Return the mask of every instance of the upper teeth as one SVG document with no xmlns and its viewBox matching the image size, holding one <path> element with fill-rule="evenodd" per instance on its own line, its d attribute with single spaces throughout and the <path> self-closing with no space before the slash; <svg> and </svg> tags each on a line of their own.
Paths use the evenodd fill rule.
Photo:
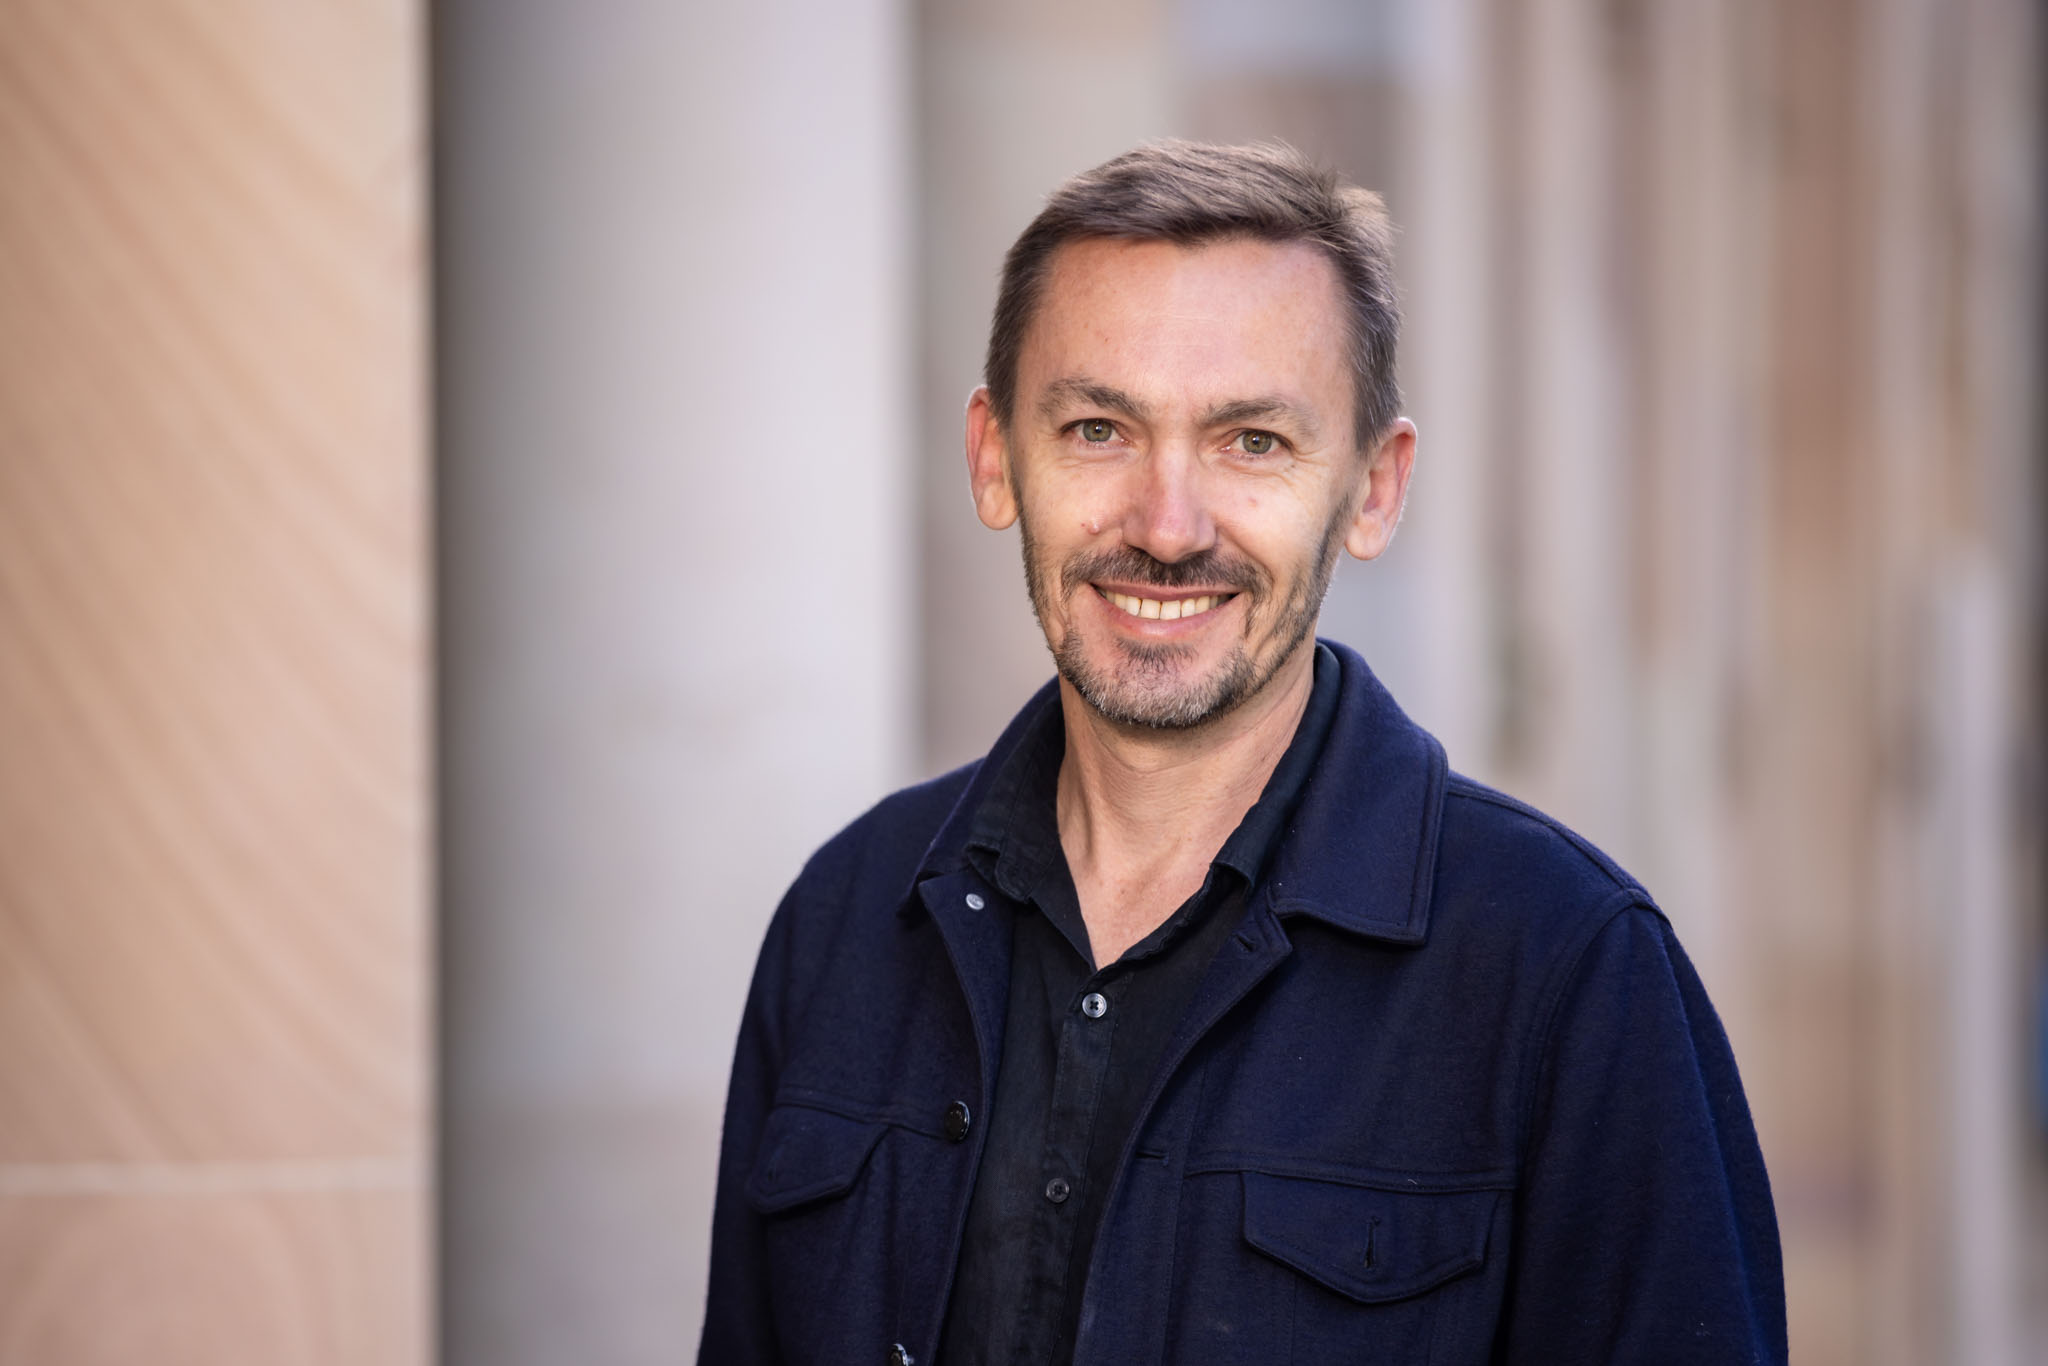
<svg viewBox="0 0 2048 1366">
<path fill-rule="evenodd" d="M 1104 596 L 1114 605 L 1129 615 L 1150 619 L 1174 620 L 1200 614 L 1217 605 L 1226 595 L 1210 595 L 1188 599 L 1158 600 L 1105 591 Z"/>
</svg>

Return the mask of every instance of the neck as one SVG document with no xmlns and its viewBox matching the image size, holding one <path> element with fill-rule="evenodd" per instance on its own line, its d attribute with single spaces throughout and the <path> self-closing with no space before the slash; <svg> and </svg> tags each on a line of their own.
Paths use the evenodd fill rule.
<svg viewBox="0 0 2048 1366">
<path fill-rule="evenodd" d="M 1312 638 L 1294 653 L 1260 692 L 1226 715 L 1185 731 L 1155 731 L 1122 726 L 1102 718 L 1063 679 L 1060 685 L 1067 741 L 1058 786 L 1058 821 L 1061 839 L 1097 949 L 1097 962 L 1113 961 L 1103 953 L 1105 939 L 1134 941 L 1165 918 L 1200 885 L 1210 860 L 1256 801 L 1296 731 L 1311 691 L 1314 648 Z M 1120 932 L 1104 935 L 1112 919 Z"/>
</svg>

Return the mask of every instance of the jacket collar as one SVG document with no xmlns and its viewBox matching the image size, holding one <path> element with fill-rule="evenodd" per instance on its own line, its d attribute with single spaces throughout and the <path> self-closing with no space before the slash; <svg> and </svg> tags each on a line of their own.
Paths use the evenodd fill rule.
<svg viewBox="0 0 2048 1366">
<path fill-rule="evenodd" d="M 1404 714 L 1361 657 L 1344 645 L 1324 640 L 1340 664 L 1340 692 L 1329 736 L 1269 863 L 1262 888 L 1277 916 L 1305 915 L 1357 934 L 1393 943 L 1418 944 L 1425 940 L 1448 766 L 1440 744 Z M 1045 708 L 1059 706 L 1057 680 L 1042 687 L 1013 719 L 981 762 L 928 848 L 908 892 L 925 879 L 961 871 L 975 815 L 997 774 Z M 922 911 L 922 898 L 909 893 L 902 904 L 905 915 Z"/>
</svg>

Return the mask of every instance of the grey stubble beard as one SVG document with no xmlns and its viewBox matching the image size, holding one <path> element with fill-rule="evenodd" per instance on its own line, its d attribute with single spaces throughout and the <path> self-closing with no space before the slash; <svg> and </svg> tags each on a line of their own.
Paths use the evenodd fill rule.
<svg viewBox="0 0 2048 1366">
<path fill-rule="evenodd" d="M 1264 669 L 1251 657 L 1244 638 L 1236 641 L 1221 668 L 1194 687 L 1158 695 L 1151 689 L 1130 686 L 1129 670 L 1137 672 L 1137 682 L 1166 679 L 1194 652 L 1186 646 L 1115 644 L 1127 671 L 1107 679 L 1088 663 L 1079 627 L 1071 622 L 1057 646 L 1046 633 L 1058 672 L 1096 712 L 1117 725 L 1141 729 L 1184 732 L 1226 715 L 1262 690 L 1312 633 L 1334 572 L 1342 530 L 1349 520 L 1347 506 L 1340 504 L 1327 524 L 1316 552 L 1313 572 L 1299 580 L 1283 608 L 1278 648 Z M 1268 581 L 1253 565 L 1199 556 L 1169 564 L 1128 546 L 1123 552 L 1076 557 L 1063 566 L 1057 590 L 1065 597 L 1094 590 L 1091 583 L 1113 565 L 1119 577 L 1166 587 L 1227 583 L 1254 595 L 1254 611 L 1267 598 Z M 1019 518 L 1026 584 L 1035 616 L 1044 632 L 1049 606 L 1029 523 Z"/>
</svg>

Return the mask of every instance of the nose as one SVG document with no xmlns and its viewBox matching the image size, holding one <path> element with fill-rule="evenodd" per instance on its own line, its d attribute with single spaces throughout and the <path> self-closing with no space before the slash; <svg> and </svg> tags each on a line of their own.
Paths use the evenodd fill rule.
<svg viewBox="0 0 2048 1366">
<path fill-rule="evenodd" d="M 1205 475 L 1193 450 L 1161 446 L 1150 453 L 1133 471 L 1135 482 L 1123 528 L 1125 542 L 1164 563 L 1174 563 L 1211 547 L 1215 542 L 1215 525 L 1205 492 Z"/>
</svg>

